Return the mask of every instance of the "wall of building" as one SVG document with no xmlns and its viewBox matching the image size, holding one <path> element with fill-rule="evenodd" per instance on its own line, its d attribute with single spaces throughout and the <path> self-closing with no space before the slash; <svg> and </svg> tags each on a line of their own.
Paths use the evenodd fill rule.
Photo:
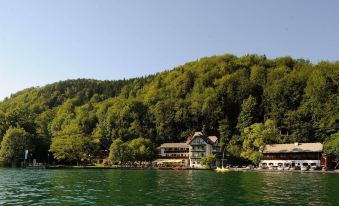
<svg viewBox="0 0 339 206">
<path fill-rule="evenodd" d="M 279 166 L 279 164 L 282 164 L 284 166 L 286 166 L 287 163 L 291 167 L 294 162 L 295 166 L 303 166 L 305 164 L 310 165 L 308 166 L 314 165 L 320 167 L 320 160 L 263 160 L 260 162 L 260 166 Z"/>
<path fill-rule="evenodd" d="M 188 152 L 187 148 L 160 148 L 160 156 L 162 157 L 166 157 L 171 158 L 169 157 L 178 158 L 188 158 L 189 154 L 189 150 Z"/>
</svg>

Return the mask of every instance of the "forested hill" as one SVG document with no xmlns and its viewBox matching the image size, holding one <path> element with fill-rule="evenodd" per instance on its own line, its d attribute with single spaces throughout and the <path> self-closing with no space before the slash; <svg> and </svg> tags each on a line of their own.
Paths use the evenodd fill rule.
<svg viewBox="0 0 339 206">
<path fill-rule="evenodd" d="M 32 88 L 21 91 L 0 103 L 0 141 L 12 128 L 19 128 L 32 139 L 32 148 L 38 156 L 48 150 L 50 143 L 62 136 L 64 142 L 80 136 L 91 141 L 109 145 L 112 140 L 119 138 L 126 141 L 140 137 L 150 138 L 154 143 L 181 141 L 189 134 L 194 131 L 203 131 L 208 134 L 220 136 L 226 144 L 230 153 L 235 155 L 240 154 L 244 138 L 244 129 L 256 123 L 262 123 L 269 120 L 282 135 L 269 142 L 323 142 L 339 129 L 338 95 L 339 69 L 339 62 L 322 62 L 314 64 L 302 59 L 294 59 L 287 57 L 268 59 L 264 56 L 248 55 L 241 57 L 230 55 L 203 58 L 197 61 L 187 63 L 172 70 L 145 77 L 116 81 L 102 81 L 82 79 L 62 81 L 39 88 Z"/>
</svg>

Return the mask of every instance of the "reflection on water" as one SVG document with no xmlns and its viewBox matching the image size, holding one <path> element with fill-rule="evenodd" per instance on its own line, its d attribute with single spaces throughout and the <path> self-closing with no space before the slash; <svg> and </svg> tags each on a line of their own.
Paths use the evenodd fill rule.
<svg viewBox="0 0 339 206">
<path fill-rule="evenodd" d="M 216 173 L 212 171 L 133 170 L 46 170 L 0 169 L 0 204 L 11 205 L 52 205 L 56 204 L 73 205 L 189 205 L 339 205 L 339 174 L 274 173 L 232 172 L 228 173 Z"/>
</svg>

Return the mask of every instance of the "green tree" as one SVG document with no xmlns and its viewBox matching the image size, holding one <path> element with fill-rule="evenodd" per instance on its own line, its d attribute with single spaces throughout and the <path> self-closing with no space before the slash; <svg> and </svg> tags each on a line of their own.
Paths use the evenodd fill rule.
<svg viewBox="0 0 339 206">
<path fill-rule="evenodd" d="M 51 146 L 49 151 L 53 153 L 54 158 L 59 161 L 62 161 L 68 163 L 75 163 L 79 164 L 82 160 L 91 160 L 93 157 L 96 150 L 98 146 L 98 142 L 90 136 L 86 136 L 85 134 L 81 132 L 78 126 L 73 124 L 67 126 L 64 130 L 58 133 L 52 140 Z"/>
<path fill-rule="evenodd" d="M 211 169 L 214 164 L 215 164 L 216 160 L 216 155 L 214 154 L 210 154 L 201 158 L 201 164 L 205 166 L 207 166 Z"/>
<path fill-rule="evenodd" d="M 115 139 L 110 147 L 109 159 L 111 163 L 114 163 L 123 164 L 130 160 L 131 160 L 131 150 L 128 144 L 129 143 L 125 143 L 120 139 Z"/>
<path fill-rule="evenodd" d="M 332 134 L 330 138 L 324 143 L 324 152 L 325 154 L 333 156 L 337 161 L 336 169 L 337 168 L 339 167 L 339 132 L 335 132 L 337 133 Z"/>
<path fill-rule="evenodd" d="M 256 99 L 252 96 L 250 96 L 245 100 L 244 100 L 241 106 L 241 111 L 238 117 L 238 122 L 237 127 L 239 130 L 239 131 L 243 132 L 244 128 L 249 126 L 258 121 L 258 107 Z"/>
<path fill-rule="evenodd" d="M 0 110 L 0 144 L 5 133 L 7 128 L 5 114 L 4 112 Z"/>
<path fill-rule="evenodd" d="M 222 119 L 224 120 L 219 121 L 219 124 L 218 131 L 220 135 L 219 140 L 219 147 L 221 148 L 223 160 L 222 161 L 222 168 L 223 166 L 225 157 L 225 153 L 227 150 L 227 145 L 228 145 L 230 141 L 232 136 L 230 124 L 228 118 Z"/>
<path fill-rule="evenodd" d="M 227 146 L 227 152 L 231 155 L 235 157 L 240 157 L 241 155 L 242 145 L 243 141 L 243 137 L 239 135 L 233 135 L 231 139 Z"/>
<path fill-rule="evenodd" d="M 9 127 L 20 127 L 24 129 L 27 132 L 31 134 L 35 134 L 36 132 L 36 126 L 34 121 L 36 115 L 27 108 L 20 107 L 16 107 L 16 108 L 10 110 L 6 112 L 6 122 Z"/>
<path fill-rule="evenodd" d="M 241 156 L 250 160 L 256 165 L 258 165 L 262 157 L 262 151 L 265 145 L 266 144 L 277 143 L 280 139 L 279 135 L 280 137 L 279 131 L 276 126 L 274 122 L 271 120 L 266 120 L 264 124 L 262 123 L 257 123 L 253 124 L 250 126 L 245 128 L 244 131 L 243 137 L 244 137 L 243 145 L 243 149 L 241 153 Z"/>
<path fill-rule="evenodd" d="M 9 163 L 17 163 L 21 161 L 23 161 L 25 152 L 25 150 L 31 150 L 31 143 L 30 136 L 24 129 L 20 128 L 16 128 L 10 127 L 6 132 L 4 136 L 3 140 L 1 144 L 0 155 L 0 160 Z"/>
<path fill-rule="evenodd" d="M 130 147 L 133 160 L 138 162 L 141 164 L 142 161 L 150 161 L 154 158 L 155 152 L 155 148 L 153 144 L 149 139 L 144 139 L 146 138 L 139 137 L 139 138 L 131 140 L 129 143 L 129 147 Z"/>
</svg>

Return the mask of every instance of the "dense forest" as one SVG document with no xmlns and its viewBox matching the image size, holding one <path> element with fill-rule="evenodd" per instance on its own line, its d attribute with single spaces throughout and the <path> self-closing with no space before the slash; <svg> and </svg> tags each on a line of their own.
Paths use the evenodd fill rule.
<svg viewBox="0 0 339 206">
<path fill-rule="evenodd" d="M 14 94 L 0 103 L 0 159 L 9 162 L 22 160 L 24 149 L 30 149 L 32 158 L 47 162 L 48 156 L 62 162 L 74 162 L 96 156 L 99 150 L 108 149 L 114 140 L 129 142 L 141 137 L 157 145 L 166 142 L 184 141 L 187 136 L 195 131 L 202 131 L 207 134 L 220 136 L 220 145 L 230 158 L 245 158 L 255 162 L 259 157 L 257 151 L 263 143 L 322 142 L 332 142 L 329 153 L 338 153 L 339 103 L 339 62 L 321 62 L 314 64 L 307 60 L 284 57 L 272 59 L 257 55 L 248 55 L 241 57 L 227 55 L 202 58 L 167 71 L 144 77 L 115 81 L 103 81 L 84 79 L 62 81 L 42 87 L 30 88 Z"/>
</svg>

